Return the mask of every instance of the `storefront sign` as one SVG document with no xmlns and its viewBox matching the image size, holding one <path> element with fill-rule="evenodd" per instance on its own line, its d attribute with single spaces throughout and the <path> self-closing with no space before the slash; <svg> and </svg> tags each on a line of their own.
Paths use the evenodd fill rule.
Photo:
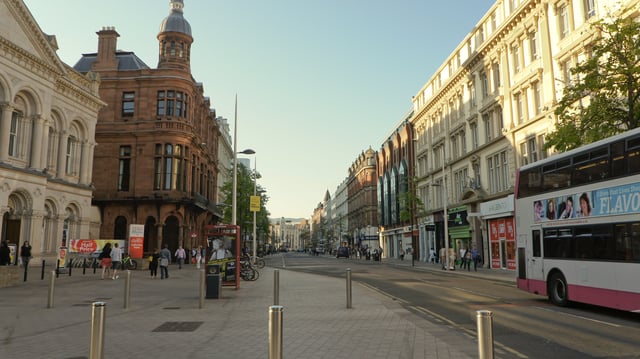
<svg viewBox="0 0 640 359">
<path fill-rule="evenodd" d="M 144 233 L 144 225 L 136 224 L 131 224 L 129 232 L 129 255 L 133 258 L 139 259 L 143 257 Z"/>
</svg>

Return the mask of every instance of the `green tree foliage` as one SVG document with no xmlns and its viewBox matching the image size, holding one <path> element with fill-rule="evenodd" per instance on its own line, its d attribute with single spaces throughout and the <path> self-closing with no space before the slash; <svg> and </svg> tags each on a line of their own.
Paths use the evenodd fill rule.
<svg viewBox="0 0 640 359">
<path fill-rule="evenodd" d="M 236 222 L 241 228 L 242 237 L 246 233 L 252 234 L 253 230 L 253 212 L 250 211 L 250 198 L 254 192 L 254 173 L 240 163 L 237 168 L 237 199 Z M 265 209 L 269 199 L 263 187 L 258 183 L 257 188 L 257 192 L 261 197 L 261 204 L 260 211 L 256 213 L 256 232 L 259 239 L 266 241 L 266 237 L 269 233 L 269 218 L 270 213 Z M 225 197 L 223 219 L 223 223 L 231 223 L 232 219 L 232 205 L 233 179 L 231 178 L 227 182 L 223 184 L 222 191 Z M 260 175 L 258 171 L 256 178 L 259 179 Z"/>
<path fill-rule="evenodd" d="M 640 24 L 632 19 L 617 19 L 612 22 L 597 21 L 592 25 L 600 39 L 590 47 L 590 57 L 571 69 L 572 79 L 565 87 L 563 96 L 554 112 L 559 118 L 555 131 L 546 138 L 546 148 L 554 147 L 558 151 L 565 151 L 638 127 L 640 123 L 640 107 L 638 103 L 640 92 Z"/>
</svg>

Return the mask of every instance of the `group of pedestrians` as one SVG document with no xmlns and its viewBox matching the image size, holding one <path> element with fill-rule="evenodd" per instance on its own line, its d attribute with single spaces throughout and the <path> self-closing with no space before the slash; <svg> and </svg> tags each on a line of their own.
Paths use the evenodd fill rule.
<svg viewBox="0 0 640 359">
<path fill-rule="evenodd" d="M 160 268 L 160 279 L 168 279 L 169 277 L 168 267 L 171 262 L 171 253 L 169 249 L 167 244 L 165 244 L 162 250 L 155 249 L 153 254 L 149 258 L 149 262 L 150 278 L 154 279 L 157 278 L 158 268 Z"/>
<path fill-rule="evenodd" d="M 106 243 L 101 252 L 99 256 L 100 262 L 101 268 L 102 266 L 101 280 L 105 280 L 105 273 L 107 278 L 111 277 L 112 280 L 115 280 L 119 278 L 118 271 L 120 268 L 122 260 L 122 250 L 116 241 L 112 247 L 111 243 Z M 111 270 L 114 272 L 111 275 Z"/>
</svg>

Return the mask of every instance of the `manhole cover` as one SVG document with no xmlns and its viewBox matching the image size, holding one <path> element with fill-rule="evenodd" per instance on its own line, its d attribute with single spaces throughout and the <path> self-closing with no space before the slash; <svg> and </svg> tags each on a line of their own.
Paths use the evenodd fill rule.
<svg viewBox="0 0 640 359">
<path fill-rule="evenodd" d="M 166 322 L 161 325 L 153 330 L 153 332 L 192 332 L 196 330 L 199 326 L 203 324 L 201 320 L 196 322 Z"/>
</svg>

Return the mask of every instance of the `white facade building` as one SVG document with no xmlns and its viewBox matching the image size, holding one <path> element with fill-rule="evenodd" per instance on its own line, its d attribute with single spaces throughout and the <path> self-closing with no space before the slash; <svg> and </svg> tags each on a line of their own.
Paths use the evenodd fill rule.
<svg viewBox="0 0 640 359">
<path fill-rule="evenodd" d="M 57 45 L 55 37 L 43 33 L 23 2 L 19 0 L 2 0 L 0 4 L 0 43 L 3 51 L 0 57 L 0 214 L 2 218 L 1 239 L 19 247 L 27 240 L 31 242 L 33 259 L 55 259 L 59 247 L 68 244 L 69 239 L 98 238 L 99 220 L 91 205 L 93 188 L 92 183 L 93 153 L 100 150 L 94 141 L 98 110 L 106 104 L 98 98 L 99 77 L 90 72 L 85 77 L 62 62 L 56 53 Z"/>
<path fill-rule="evenodd" d="M 565 84 L 571 81 L 569 69 L 587 56 L 585 47 L 595 38 L 589 23 L 609 15 L 618 16 L 638 15 L 639 0 L 511 0 L 496 2 L 413 98 L 413 123 L 416 139 L 416 175 L 419 180 L 417 192 L 425 205 L 426 213 L 420 220 L 420 253 L 426 255 L 431 247 L 437 250 L 444 246 L 444 238 L 448 236 L 449 246 L 456 249 L 476 247 L 482 251 L 485 265 L 494 268 L 515 269 L 515 240 L 508 230 L 513 227 L 513 211 L 484 211 L 493 204 L 502 203 L 513 195 L 516 169 L 525 164 L 544 158 L 550 155 L 543 150 L 546 134 L 553 130 L 556 122 L 554 111 Z M 446 235 L 444 223 L 445 217 L 449 221 Z"/>
</svg>

